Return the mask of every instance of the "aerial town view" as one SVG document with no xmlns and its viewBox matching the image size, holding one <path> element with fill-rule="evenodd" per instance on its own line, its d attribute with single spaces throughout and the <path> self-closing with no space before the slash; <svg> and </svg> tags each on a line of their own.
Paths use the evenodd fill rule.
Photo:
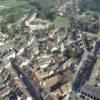
<svg viewBox="0 0 100 100">
<path fill-rule="evenodd" d="M 0 0 L 0 100 L 100 100 L 100 0 Z"/>
</svg>

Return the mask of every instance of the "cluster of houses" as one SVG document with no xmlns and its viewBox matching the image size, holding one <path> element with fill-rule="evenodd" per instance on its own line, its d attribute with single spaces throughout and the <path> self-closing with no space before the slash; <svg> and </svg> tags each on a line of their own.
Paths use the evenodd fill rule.
<svg viewBox="0 0 100 100">
<path fill-rule="evenodd" d="M 0 33 L 0 41 L 2 41 L 2 44 L 0 44 L 0 74 L 3 75 L 7 69 L 9 73 L 10 74 L 5 76 L 8 76 L 4 80 L 11 81 L 11 77 L 15 80 L 17 76 L 17 83 L 20 82 L 25 86 L 20 88 L 24 91 L 22 91 L 19 90 L 17 94 L 23 99 L 21 100 L 28 100 L 24 98 L 24 97 L 28 98 L 24 95 L 24 92 L 29 96 L 29 94 L 33 97 L 30 100 L 33 100 L 39 97 L 42 98 L 39 100 L 71 100 L 75 100 L 75 97 L 71 96 L 73 91 L 77 92 L 78 90 L 78 94 L 82 90 L 87 87 L 87 83 L 83 88 L 79 88 L 82 87 L 85 83 L 87 79 L 88 82 L 89 78 L 89 76 L 86 80 L 85 78 L 90 75 L 91 76 L 89 72 L 92 67 L 90 66 L 95 66 L 96 61 L 99 59 L 100 55 L 99 50 L 100 52 L 100 41 L 98 35 L 94 37 L 87 35 L 89 41 L 91 41 L 90 44 L 92 46 L 91 51 L 86 50 L 82 36 L 79 31 L 69 28 L 62 28 L 54 30 L 49 31 L 45 36 L 41 37 L 37 37 L 36 34 L 41 34 L 37 32 L 37 33 L 33 32 L 34 30 L 38 30 L 48 28 L 50 23 L 46 21 L 42 21 L 39 19 L 35 18 L 36 14 L 33 15 L 26 20 L 25 21 L 25 29 L 26 27 L 30 30 L 28 30 L 29 34 L 25 35 L 18 34 L 11 40 L 9 40 L 5 42 L 6 36 L 2 33 Z M 9 86 L 11 82 L 9 82 L 4 86 L 4 88 L 0 87 L 0 92 L 6 90 L 6 88 L 12 88 L 8 90 L 8 94 L 13 92 L 15 93 L 13 85 L 11 87 Z M 2 94 L 2 98 L 5 100 L 11 96 L 4 94 Z M 99 79 L 100 74 L 98 71 L 98 75 L 96 77 L 96 81 L 100 80 Z M 37 94 L 33 98 L 34 94 L 32 92 L 32 91 Z M 17 63 L 17 67 L 16 64 L 13 64 L 12 65 L 13 61 Z M 19 84 L 14 86 L 19 87 Z M 16 74 L 14 77 L 13 73 Z M 10 75 L 10 79 L 8 79 L 9 76 Z M 31 89 L 31 85 L 32 87 L 34 89 Z M 28 95 L 27 93 L 28 91 L 29 93 Z M 1 82 L 2 80 L 2 79 L 0 79 Z M 95 84 L 98 85 L 99 87 L 99 84 Z M 97 65 L 100 66 L 100 64 Z M 29 85 L 29 87 L 26 86 Z M 29 82 L 26 81 L 28 80 Z"/>
</svg>

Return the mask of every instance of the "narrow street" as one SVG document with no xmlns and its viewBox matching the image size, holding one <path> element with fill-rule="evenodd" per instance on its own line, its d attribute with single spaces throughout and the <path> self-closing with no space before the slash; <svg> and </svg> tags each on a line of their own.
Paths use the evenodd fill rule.
<svg viewBox="0 0 100 100">
<path fill-rule="evenodd" d="M 35 87 L 33 87 L 27 76 L 25 74 L 20 68 L 18 65 L 17 61 L 14 59 L 11 61 L 12 66 L 18 75 L 24 83 L 31 96 L 35 98 L 35 100 L 42 100 L 41 96 L 40 95 L 40 94 Z"/>
</svg>

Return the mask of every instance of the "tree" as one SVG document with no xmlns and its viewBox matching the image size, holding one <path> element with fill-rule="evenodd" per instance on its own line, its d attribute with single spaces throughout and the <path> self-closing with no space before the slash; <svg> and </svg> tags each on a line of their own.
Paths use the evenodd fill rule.
<svg viewBox="0 0 100 100">
<path fill-rule="evenodd" d="M 41 0 L 32 0 L 31 3 L 31 5 L 36 7 L 37 9 L 37 17 L 41 17 L 40 18 L 54 20 L 55 19 L 56 11 L 55 10 L 55 6 L 51 4 L 49 4 L 48 0 L 46 1 L 41 2 Z"/>
<path fill-rule="evenodd" d="M 67 46 L 65 51 L 64 54 L 64 55 L 68 57 L 68 58 L 73 57 L 74 53 L 74 52 L 71 46 Z"/>
<path fill-rule="evenodd" d="M 86 49 L 89 50 L 91 49 L 90 44 L 90 43 L 87 38 L 87 35 L 86 34 L 82 34 L 82 36 Z"/>
<path fill-rule="evenodd" d="M 15 29 L 13 27 L 9 27 L 11 28 L 8 28 L 8 34 L 10 39 L 12 39 L 15 35 Z"/>
<path fill-rule="evenodd" d="M 79 3 L 79 8 L 81 12 L 83 12 L 87 10 L 89 5 L 90 0 L 80 0 Z"/>
<path fill-rule="evenodd" d="M 0 23 L 1 29 L 1 30 L 3 33 L 7 33 L 8 31 L 7 27 L 7 23 L 6 22 L 2 22 Z"/>
<path fill-rule="evenodd" d="M 15 22 L 16 16 L 15 16 L 12 14 L 8 16 L 8 22 L 11 23 Z"/>
<path fill-rule="evenodd" d="M 51 9 L 48 13 L 47 18 L 51 20 L 52 21 L 55 19 L 56 15 L 56 11 L 54 10 L 52 11 Z"/>
</svg>

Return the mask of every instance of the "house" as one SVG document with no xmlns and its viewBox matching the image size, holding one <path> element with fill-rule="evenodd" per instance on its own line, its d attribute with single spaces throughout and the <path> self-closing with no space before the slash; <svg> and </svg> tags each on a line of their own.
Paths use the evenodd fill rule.
<svg viewBox="0 0 100 100">
<path fill-rule="evenodd" d="M 15 50 L 14 52 L 12 44 L 9 45 L 7 42 L 5 45 L 0 46 L 0 60 L 3 62 L 4 66 L 8 67 L 12 64 L 10 64 L 10 59 L 15 57 Z"/>
<path fill-rule="evenodd" d="M 99 88 L 100 86 L 100 58 L 98 57 L 97 56 L 97 60 L 94 67 L 90 78 L 88 83 L 92 85 L 94 85 Z"/>
<path fill-rule="evenodd" d="M 28 43 L 27 46 L 29 46 L 33 44 L 31 43 L 36 43 L 37 45 L 37 40 L 34 34 L 28 34 L 26 38 L 27 38 Z"/>
<path fill-rule="evenodd" d="M 38 59 L 38 64 L 37 62 L 38 68 L 39 66 L 42 70 L 43 69 L 47 68 L 50 63 L 52 59 L 53 58 L 47 57 L 49 58 L 42 58 Z"/>
<path fill-rule="evenodd" d="M 51 93 L 46 90 L 48 89 L 43 89 L 45 88 L 41 89 L 41 94 L 43 98 L 43 100 L 53 100 L 51 95 L 49 94 Z"/>
<path fill-rule="evenodd" d="M 27 45 L 27 41 L 26 36 L 18 34 L 17 34 L 14 39 L 13 42 L 13 47 L 16 52 L 17 56 L 18 55 L 22 54 L 24 50 Z"/>
<path fill-rule="evenodd" d="M 43 78 L 48 77 L 48 72 L 46 72 L 42 70 L 39 70 L 35 72 L 35 74 L 39 81 L 40 79 L 40 82 Z"/>
<path fill-rule="evenodd" d="M 34 14 L 30 16 L 29 14 L 29 16 L 25 21 L 25 26 L 29 28 L 30 29 L 30 33 L 31 32 L 38 29 L 46 29 L 47 28 L 48 29 L 50 24 L 52 24 L 48 21 L 45 21 L 41 19 L 36 18 L 37 13 L 34 13 Z"/>
<path fill-rule="evenodd" d="M 96 77 L 96 84 L 100 86 L 100 72 Z"/>
<path fill-rule="evenodd" d="M 64 39 L 65 41 L 68 37 L 68 30 L 65 28 L 61 28 L 56 32 L 55 33 L 54 39 L 55 38 L 57 42 L 57 44 L 62 44 L 60 43 L 64 42 Z"/>
<path fill-rule="evenodd" d="M 29 59 L 25 57 L 23 57 L 20 55 L 21 56 L 16 56 L 17 61 L 18 60 L 20 67 L 21 68 L 24 66 L 28 65 L 30 63 L 30 59 Z"/>
<path fill-rule="evenodd" d="M 87 81 L 88 81 L 92 72 L 94 66 L 96 62 L 97 58 L 95 55 L 91 54 L 86 54 L 83 61 L 82 62 L 81 66 L 77 74 L 72 86 L 74 91 L 76 91 L 76 92 L 80 90 L 80 89 L 86 82 Z"/>
<path fill-rule="evenodd" d="M 38 88 L 39 86 L 40 81 L 39 80 L 36 75 L 34 71 L 33 70 L 31 74 L 30 72 L 30 76 L 29 76 L 32 82 L 32 84 L 33 86 Z"/>
<path fill-rule="evenodd" d="M 61 89 L 60 86 L 61 88 L 62 86 L 62 90 L 64 85 L 65 84 L 71 81 L 72 79 L 73 81 L 73 75 L 74 75 L 72 71 L 70 70 L 67 70 L 60 72 L 57 74 L 55 74 L 47 78 L 43 81 L 43 86 L 47 89 L 49 89 L 47 90 L 52 92 L 56 90 L 57 89 Z M 65 91 L 63 91 L 63 92 L 64 92 Z"/>
<path fill-rule="evenodd" d="M 2 16 L 0 16 L 0 21 L 4 20 L 4 17 Z M 3 6 L 0 6 L 0 8 L 3 8 Z"/>
<path fill-rule="evenodd" d="M 29 26 L 29 23 L 33 20 L 35 19 L 37 14 L 35 13 L 32 15 L 30 15 L 26 18 L 25 23 L 26 26 Z"/>
<path fill-rule="evenodd" d="M 71 87 L 71 83 L 69 82 L 63 85 L 58 89 L 56 90 L 58 91 L 55 91 L 51 94 L 55 94 L 56 95 L 52 97 L 54 97 L 54 100 L 69 100 L 69 96 L 72 91 Z M 63 99 L 60 99 L 61 98 Z"/>
<path fill-rule="evenodd" d="M 0 45 L 4 45 L 5 41 L 5 39 L 9 36 L 1 32 L 0 33 Z"/>
<path fill-rule="evenodd" d="M 31 46 L 29 46 L 25 48 L 22 54 L 23 57 L 26 57 L 30 59 L 31 57 L 32 59 L 33 49 Z"/>
<path fill-rule="evenodd" d="M 98 55 L 99 57 L 100 53 L 100 40 L 97 40 L 95 45 L 94 54 Z"/>
<path fill-rule="evenodd" d="M 50 91 L 54 90 L 57 88 L 59 88 L 59 86 L 57 86 L 54 85 L 58 85 L 56 84 L 60 82 L 58 81 L 61 81 L 62 78 L 61 77 L 63 76 L 59 75 L 54 75 L 56 76 L 46 79 L 43 83 L 44 88 L 48 89 L 48 91 Z M 52 88 L 54 87 L 52 86 L 55 86 L 55 88 L 55 89 Z"/>
<path fill-rule="evenodd" d="M 33 49 L 33 54 L 37 55 L 39 52 L 39 50 L 38 43 L 34 42 L 35 43 L 31 43 L 33 44 L 31 45 Z"/>
<path fill-rule="evenodd" d="M 15 72 L 11 67 L 10 70 L 8 68 L 4 68 L 4 67 L 3 65 L 3 69 L 0 74 L 1 74 L 0 81 L 0 95 L 6 100 L 10 99 L 11 97 L 12 91 L 14 93 L 19 97 L 21 97 L 23 93 L 23 97 L 27 97 L 26 98 L 30 96 L 27 90 L 26 89 L 25 85 L 24 85 Z M 24 95 L 27 94 L 26 96 Z"/>
<path fill-rule="evenodd" d="M 26 40 L 22 40 L 26 42 L 24 43 L 26 44 L 23 49 L 22 54 L 23 52 L 23 56 L 26 56 L 31 58 L 33 53 L 34 56 L 34 54 L 38 54 L 39 52 L 38 42 L 37 41 L 35 35 L 29 34 L 24 38 Z M 22 42 L 21 41 L 21 43 L 22 43 Z"/>
<path fill-rule="evenodd" d="M 56 41 L 52 38 L 48 38 L 47 41 L 48 48 L 51 48 L 55 46 Z"/>
<path fill-rule="evenodd" d="M 81 90 L 79 92 L 82 96 L 83 94 L 84 99 L 89 98 L 87 99 L 100 100 L 100 88 L 98 88 L 94 86 L 89 84 L 84 84 L 86 85 L 82 86 Z M 79 100 L 81 97 L 83 96 L 79 97 Z"/>
</svg>

